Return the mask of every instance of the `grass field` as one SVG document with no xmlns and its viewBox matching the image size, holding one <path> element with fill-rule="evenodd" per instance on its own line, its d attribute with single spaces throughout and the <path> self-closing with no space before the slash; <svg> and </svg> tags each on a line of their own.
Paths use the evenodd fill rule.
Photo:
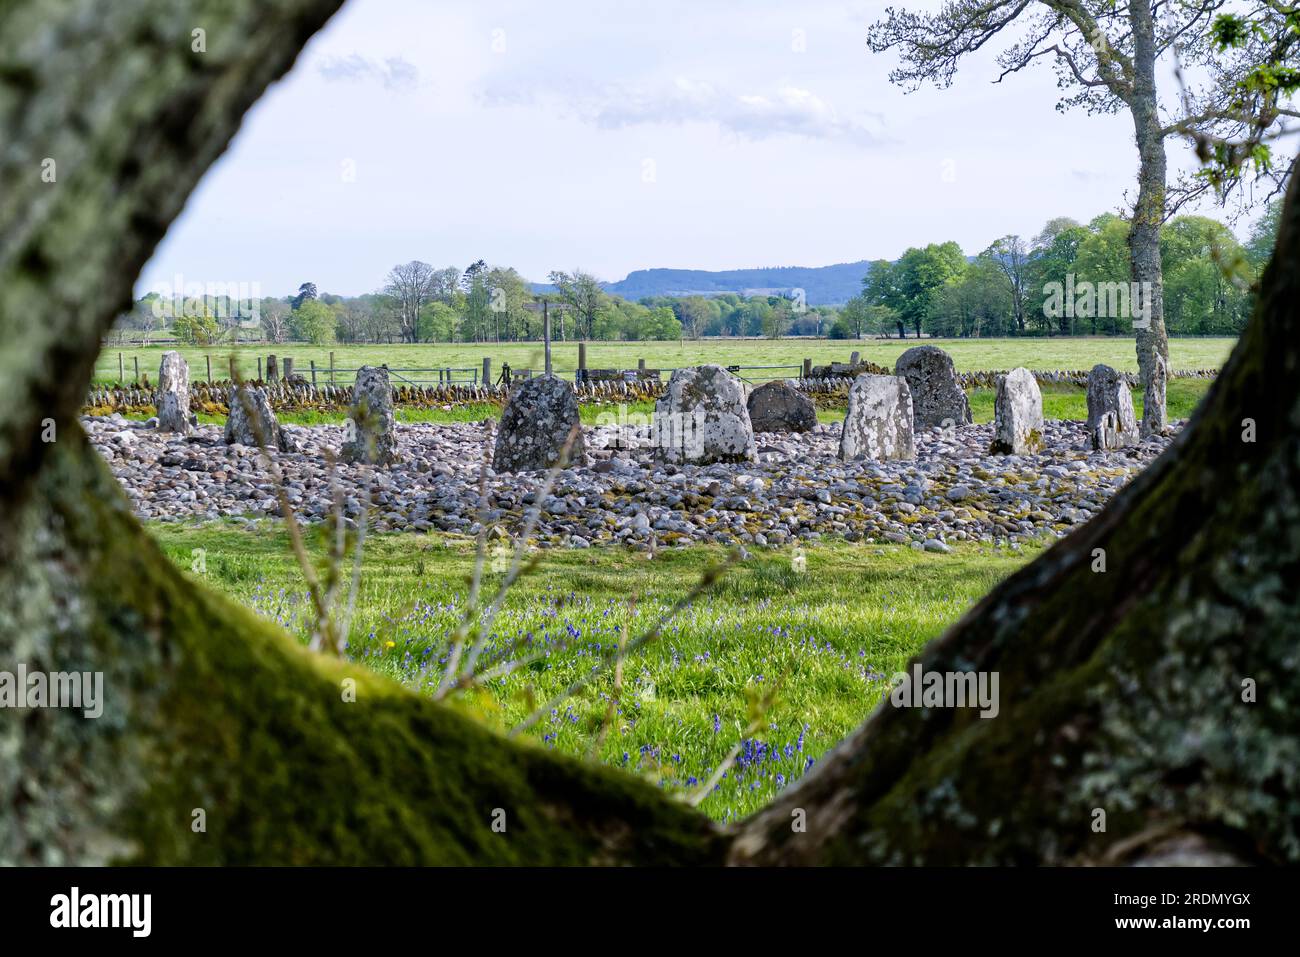
<svg viewBox="0 0 1300 957">
<path fill-rule="evenodd" d="M 733 568 L 713 590 L 673 621 L 660 639 L 627 659 L 613 720 L 607 720 L 616 688 L 609 672 L 552 709 L 528 732 L 540 746 L 591 757 L 645 776 L 676 795 L 694 794 L 735 745 L 740 756 L 701 807 L 718 820 L 735 820 L 765 804 L 867 716 L 911 655 L 1038 549 L 1016 551 L 967 545 L 948 555 L 838 542 L 808 545 L 802 572 L 789 551 L 758 554 Z M 695 547 L 662 552 L 654 559 L 619 549 L 555 552 L 511 591 L 481 663 L 515 659 L 520 652 L 504 653 L 514 641 L 546 653 L 532 664 L 456 703 L 497 729 L 508 730 L 616 651 L 621 628 L 633 639 L 697 582 L 704 566 L 725 556 L 719 548 Z M 435 682 L 465 601 L 473 544 L 455 537 L 384 535 L 370 538 L 348 654 L 384 674 L 426 691 Z M 305 597 L 283 533 L 215 525 L 196 527 L 157 524 L 150 529 L 187 575 L 201 553 L 206 570 L 194 576 L 282 624 L 300 640 L 305 639 Z M 759 710 L 761 731 L 747 732 L 759 697 L 775 689 L 775 702 Z M 489 595 L 501 579 L 489 573 Z"/>
<path fill-rule="evenodd" d="M 592 342 L 586 347 L 589 368 L 635 368 L 640 357 L 652 368 L 674 368 L 708 362 L 744 366 L 800 366 L 805 357 L 817 364 L 848 360 L 851 351 L 859 350 L 866 359 L 891 368 L 899 355 L 917 341 L 896 339 L 851 341 L 815 340 L 711 340 L 679 342 Z M 312 360 L 321 371 L 328 369 L 330 351 L 335 353 L 336 368 L 347 369 L 386 363 L 392 368 L 480 368 L 484 356 L 492 359 L 494 378 L 505 361 L 517 368 L 542 368 L 543 360 L 539 343 L 519 344 L 441 344 L 317 347 L 300 344 L 244 346 L 234 350 L 243 377 L 256 376 L 258 357 L 273 354 L 293 357 L 296 371 L 307 374 Z M 1034 339 L 923 340 L 948 350 L 959 370 L 996 370 L 1023 366 L 1033 369 L 1087 369 L 1101 361 L 1123 371 L 1137 372 L 1134 340 L 1118 337 Z M 1218 368 L 1236 343 L 1230 338 L 1172 339 L 1169 344 L 1172 369 Z M 96 383 L 117 382 L 119 352 L 128 381 L 133 377 L 134 361 L 138 357 L 141 371 L 156 380 L 163 347 L 120 349 L 109 347 L 101 353 L 95 371 Z M 214 378 L 226 378 L 231 347 L 181 348 L 195 379 L 206 375 L 205 357 L 211 357 Z M 577 345 L 557 342 L 553 348 L 554 369 L 569 373 L 577 367 Z M 785 377 L 794 374 L 793 370 L 746 373 L 749 378 Z M 350 384 L 352 372 L 343 377 Z"/>
</svg>

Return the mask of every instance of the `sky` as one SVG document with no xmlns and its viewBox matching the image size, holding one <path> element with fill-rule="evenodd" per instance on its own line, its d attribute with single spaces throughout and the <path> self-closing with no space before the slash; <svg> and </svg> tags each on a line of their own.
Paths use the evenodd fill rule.
<svg viewBox="0 0 1300 957">
<path fill-rule="evenodd" d="M 183 283 L 244 282 L 264 295 L 285 295 L 310 280 L 323 292 L 354 295 L 377 290 L 391 267 L 414 259 L 462 268 L 480 258 L 543 282 L 550 271 L 581 268 L 611 282 L 638 268 L 718 269 L 786 265 L 814 266 L 899 256 L 907 247 L 954 239 L 971 255 L 1008 233 L 1032 238 L 1052 216 L 1086 220 L 1132 201 L 1137 160 L 1128 116 L 1057 112 L 1056 76 L 1046 64 L 998 82 L 992 50 L 965 61 L 952 87 L 907 93 L 887 80 L 895 54 L 872 54 L 865 45 L 868 24 L 883 15 L 885 2 L 801 0 L 605 0 L 353 0 L 310 42 L 295 66 L 250 112 L 227 153 L 211 169 L 141 275 L 137 293 Z M 1171 172 L 1188 162 L 1171 149 Z"/>
</svg>

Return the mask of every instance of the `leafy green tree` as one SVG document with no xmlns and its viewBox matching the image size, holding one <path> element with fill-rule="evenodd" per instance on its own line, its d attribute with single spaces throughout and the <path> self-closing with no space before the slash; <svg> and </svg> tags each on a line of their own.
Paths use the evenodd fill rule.
<svg viewBox="0 0 1300 957">
<path fill-rule="evenodd" d="M 304 300 L 292 314 L 291 323 L 294 334 L 297 338 L 317 345 L 324 345 L 335 341 L 337 318 L 334 309 L 317 299 Z"/>
<path fill-rule="evenodd" d="M 574 335 L 579 338 L 593 338 L 597 317 L 605 305 L 607 296 L 597 279 L 589 273 L 577 269 L 570 273 L 555 270 L 549 274 L 550 281 L 556 287 L 561 299 L 568 307 L 574 318 Z M 561 313 L 561 330 L 563 327 L 563 313 Z"/>
<path fill-rule="evenodd" d="M 1048 316 L 1044 307 L 1049 288 L 1066 288 L 1068 277 L 1076 273 L 1076 262 L 1080 246 L 1089 234 L 1088 229 L 1072 219 L 1059 217 L 1050 220 L 1033 240 L 1031 266 L 1032 285 L 1028 292 L 1029 304 L 1026 320 L 1037 328 L 1046 330 L 1055 322 L 1057 332 L 1062 335 L 1074 335 L 1076 317 L 1062 309 L 1056 318 Z"/>
<path fill-rule="evenodd" d="M 204 304 L 198 311 L 188 307 L 173 321 L 173 332 L 178 339 L 186 344 L 198 346 L 209 346 L 218 341 L 221 333 L 220 325 Z"/>
</svg>

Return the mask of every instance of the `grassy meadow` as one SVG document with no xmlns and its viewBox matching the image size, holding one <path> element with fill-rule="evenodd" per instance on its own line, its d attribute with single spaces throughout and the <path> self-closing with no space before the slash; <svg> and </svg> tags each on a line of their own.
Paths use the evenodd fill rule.
<svg viewBox="0 0 1300 957">
<path fill-rule="evenodd" d="M 697 583 L 703 567 L 724 560 L 725 550 L 703 546 L 662 551 L 654 558 L 621 549 L 552 552 L 510 591 L 480 663 L 480 670 L 534 651 L 539 656 L 524 668 L 453 700 L 480 720 L 506 732 L 539 708 L 543 717 L 526 733 L 540 746 L 588 757 L 645 776 L 676 795 L 694 795 L 736 745 L 740 755 L 701 807 L 718 821 L 736 820 L 765 804 L 870 714 L 908 658 L 1038 550 L 963 545 L 947 556 L 901 548 L 826 542 L 805 545 L 802 566 L 792 549 L 759 553 L 731 568 L 711 590 L 673 620 L 659 639 L 626 658 L 618 692 L 611 669 L 553 707 L 548 702 L 615 654 L 622 630 L 633 640 Z M 436 685 L 467 596 L 475 546 L 464 537 L 391 534 L 370 537 L 347 655 L 426 694 Z M 155 524 L 150 530 L 185 573 L 235 598 L 306 641 L 309 618 L 299 572 L 281 529 Z M 489 567 L 485 588 L 493 595 L 502 575 Z M 201 553 L 204 572 L 191 571 Z"/>
<path fill-rule="evenodd" d="M 321 347 L 295 343 L 232 347 L 180 347 L 195 379 L 204 377 L 209 356 L 215 378 L 226 378 L 232 350 L 244 378 L 257 375 L 257 358 L 272 354 L 294 358 L 295 370 L 307 376 L 313 360 L 319 373 L 328 369 L 330 352 L 334 353 L 337 370 L 387 363 L 392 369 L 435 368 L 480 369 L 484 356 L 492 359 L 494 379 L 505 361 L 513 367 L 541 369 L 544 363 L 539 343 L 344 345 Z M 805 357 L 817 364 L 848 360 L 851 351 L 859 350 L 866 359 L 892 368 L 897 356 L 918 343 L 912 339 L 844 341 L 819 339 L 745 340 L 724 339 L 675 342 L 590 342 L 586 349 L 589 368 L 634 368 L 642 357 L 650 368 L 674 368 L 705 363 L 748 366 L 800 366 Z M 1022 365 L 1032 369 L 1088 369 L 1100 361 L 1122 371 L 1137 372 L 1133 338 L 1117 337 L 1075 337 L 1071 338 L 927 339 L 923 343 L 938 345 L 950 353 L 959 371 L 1010 369 Z M 97 384 L 118 382 L 120 353 L 127 380 L 133 379 L 134 360 L 138 359 L 141 372 L 155 381 L 162 353 L 172 347 L 120 348 L 109 346 L 102 351 L 94 371 Z M 1236 343 L 1231 338 L 1170 339 L 1171 368 L 1178 369 L 1218 368 Z M 577 344 L 554 343 L 553 368 L 566 374 L 577 368 Z M 794 374 L 794 369 L 746 373 L 750 379 L 777 378 Z"/>
</svg>

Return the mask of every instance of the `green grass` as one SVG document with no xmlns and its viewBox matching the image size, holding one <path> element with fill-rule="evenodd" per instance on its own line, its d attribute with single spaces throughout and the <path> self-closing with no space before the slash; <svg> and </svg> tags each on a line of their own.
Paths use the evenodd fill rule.
<svg viewBox="0 0 1300 957">
<path fill-rule="evenodd" d="M 553 709 L 529 733 L 545 746 L 596 759 L 648 777 L 673 794 L 692 794 L 737 742 L 744 741 L 743 757 L 701 807 L 718 820 L 736 820 L 765 804 L 867 716 L 910 657 L 1034 552 L 965 545 L 948 555 L 836 542 L 805 546 L 805 569 L 798 569 L 793 550 L 760 552 L 733 569 L 709 594 L 672 622 L 661 639 L 625 662 L 621 706 L 605 726 L 614 684 L 608 673 Z M 703 567 L 724 557 L 721 549 L 701 546 L 661 552 L 654 560 L 622 549 L 556 551 L 510 592 L 484 661 L 514 660 L 506 646 L 531 635 L 529 647 L 549 652 L 530 666 L 457 702 L 484 722 L 505 731 L 585 674 L 616 647 L 621 627 L 634 638 L 697 582 Z M 379 672 L 428 691 L 466 598 L 473 544 L 458 537 L 385 535 L 370 538 L 348 654 Z M 305 641 L 305 598 L 283 532 L 210 524 L 198 527 L 155 525 L 150 528 L 179 567 L 279 623 Z M 776 703 L 763 712 L 762 731 L 746 738 L 752 700 L 776 685 Z M 494 590 L 500 574 L 489 572 L 488 587 Z"/>
<path fill-rule="evenodd" d="M 641 357 L 652 368 L 672 368 L 709 362 L 741 366 L 800 365 L 805 357 L 817 364 L 847 360 L 854 349 L 868 360 L 892 367 L 899 354 L 918 343 L 914 340 L 786 340 L 709 340 L 678 342 L 593 342 L 586 347 L 589 368 L 634 368 Z M 243 346 L 234 350 L 243 376 L 256 376 L 258 357 L 273 354 L 293 357 L 296 371 L 309 376 L 311 360 L 317 364 L 319 383 L 327 380 L 330 353 L 335 352 L 336 368 L 354 369 L 362 365 L 387 363 L 391 368 L 480 368 L 483 357 L 492 358 L 494 379 L 505 361 L 517 368 L 541 368 L 544 362 L 539 344 L 470 344 L 371 345 L 318 347 L 302 344 Z M 1122 337 L 1075 337 L 1039 339 L 926 339 L 950 352 L 959 370 L 998 370 L 1024 366 L 1034 369 L 1087 369 L 1102 361 L 1122 371 L 1137 372 L 1134 340 Z M 1172 369 L 1219 368 L 1236 342 L 1233 338 L 1172 339 L 1169 344 Z M 139 359 L 140 370 L 155 381 L 163 348 L 117 349 L 109 346 L 99 355 L 94 381 L 108 384 L 118 380 L 118 355 L 122 355 L 126 379 L 133 379 L 134 359 Z M 206 378 L 205 357 L 210 357 L 214 378 L 227 377 L 231 346 L 207 348 L 181 347 L 194 379 Z M 569 343 L 554 344 L 555 370 L 570 374 L 577 365 L 577 345 Z M 794 369 L 747 373 L 752 379 L 793 375 Z M 339 375 L 339 382 L 351 383 L 352 372 Z"/>
<path fill-rule="evenodd" d="M 1040 386 L 1043 399 L 1043 412 L 1046 419 L 1083 421 L 1087 419 L 1086 392 L 1083 388 L 1066 384 L 1047 383 Z M 1166 397 L 1167 414 L 1170 420 L 1188 418 L 1213 384 L 1209 379 L 1173 379 L 1168 382 Z M 972 416 L 976 423 L 992 422 L 994 413 L 995 389 L 980 388 L 969 391 Z M 1136 415 L 1140 421 L 1143 411 L 1144 399 L 1141 388 L 1134 388 L 1132 394 Z"/>
</svg>

